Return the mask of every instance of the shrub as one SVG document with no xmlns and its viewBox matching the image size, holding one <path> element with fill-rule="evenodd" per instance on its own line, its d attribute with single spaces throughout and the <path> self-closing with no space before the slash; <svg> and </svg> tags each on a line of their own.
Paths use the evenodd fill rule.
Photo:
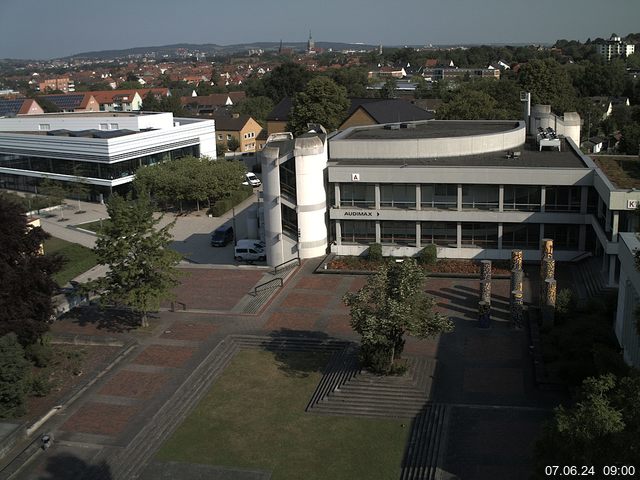
<svg viewBox="0 0 640 480">
<path fill-rule="evenodd" d="M 43 397 L 47 395 L 51 392 L 52 388 L 51 382 L 47 379 L 45 374 L 33 374 L 28 378 L 27 383 L 27 387 L 30 395 L 38 397 Z"/>
<path fill-rule="evenodd" d="M 437 248 L 435 244 L 429 244 L 418 253 L 418 263 L 422 265 L 429 266 L 434 265 L 437 261 Z"/>
<path fill-rule="evenodd" d="M 30 364 L 24 359 L 24 351 L 17 338 L 14 332 L 0 337 L 0 372 L 3 372 L 0 376 L 0 418 L 13 417 L 24 414 L 24 396 L 27 385 L 25 379 Z"/>
<path fill-rule="evenodd" d="M 369 245 L 368 254 L 368 258 L 370 261 L 377 262 L 382 261 L 383 258 L 382 253 L 382 245 L 378 243 L 373 243 Z"/>
<path fill-rule="evenodd" d="M 52 353 L 50 345 L 45 341 L 41 342 L 43 343 L 37 342 L 26 347 L 25 351 L 25 355 L 27 359 L 33 363 L 36 367 L 41 368 L 48 366 L 51 361 L 52 357 Z"/>
<path fill-rule="evenodd" d="M 228 197 L 220 199 L 213 204 L 206 213 L 216 217 L 220 216 L 232 209 L 232 207 L 236 206 L 243 201 L 248 198 L 253 194 L 253 189 L 247 186 L 243 186 L 235 191 Z"/>
<path fill-rule="evenodd" d="M 559 320 L 563 320 L 568 318 L 572 316 L 575 311 L 576 305 L 575 299 L 573 293 L 571 289 L 562 289 L 557 293 L 556 304 L 556 313 Z"/>
</svg>

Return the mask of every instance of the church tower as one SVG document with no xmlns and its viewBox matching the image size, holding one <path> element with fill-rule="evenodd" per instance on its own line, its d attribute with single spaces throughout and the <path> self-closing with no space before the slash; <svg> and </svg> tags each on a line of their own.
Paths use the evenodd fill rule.
<svg viewBox="0 0 640 480">
<path fill-rule="evenodd" d="M 307 46 L 307 52 L 308 54 L 315 53 L 315 43 L 312 37 L 311 31 L 310 29 L 309 36 Z"/>
</svg>

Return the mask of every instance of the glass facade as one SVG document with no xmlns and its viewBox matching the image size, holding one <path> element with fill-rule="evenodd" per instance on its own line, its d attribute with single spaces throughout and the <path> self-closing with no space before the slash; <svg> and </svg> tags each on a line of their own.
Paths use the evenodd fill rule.
<svg viewBox="0 0 640 480">
<path fill-rule="evenodd" d="M 199 146 L 189 146 L 165 152 L 142 156 L 115 163 L 90 162 L 78 160 L 69 160 L 35 156 L 4 154 L 0 153 L 0 167 L 33 171 L 82 177 L 111 180 L 133 175 L 139 167 L 150 165 L 164 161 L 175 160 L 188 156 L 199 156 Z"/>
<path fill-rule="evenodd" d="M 374 221 L 341 221 L 341 242 L 347 244 L 368 244 L 376 242 L 376 227 Z"/>
<path fill-rule="evenodd" d="M 554 239 L 554 248 L 558 250 L 578 250 L 578 246 L 579 242 L 578 238 L 579 234 L 579 225 L 551 224 L 545 224 L 544 229 L 544 237 Z"/>
<path fill-rule="evenodd" d="M 416 245 L 416 222 L 394 221 L 380 221 L 381 231 L 381 244 Z"/>
<path fill-rule="evenodd" d="M 457 210 L 457 185 L 451 184 L 430 184 L 428 185 L 421 185 L 421 208 L 426 209 L 440 209 Z"/>
<path fill-rule="evenodd" d="M 298 222 L 297 215 L 296 211 L 285 205 L 281 204 L 282 225 L 282 229 L 285 234 L 294 239 L 298 240 Z"/>
<path fill-rule="evenodd" d="M 371 184 L 366 184 L 353 183 L 349 184 L 341 184 L 340 201 L 340 206 L 345 207 L 375 208 L 375 185 Z"/>
<path fill-rule="evenodd" d="M 433 244 L 455 248 L 457 244 L 457 224 L 454 222 L 421 222 L 421 245 Z"/>
<path fill-rule="evenodd" d="M 499 206 L 499 187 L 496 185 L 462 185 L 462 209 L 479 210 L 498 210 Z"/>
<path fill-rule="evenodd" d="M 462 223 L 462 237 L 461 241 L 462 247 L 472 247 L 486 249 L 496 249 L 498 246 L 498 231 L 497 224 L 493 223 Z"/>
<path fill-rule="evenodd" d="M 512 224 L 514 223 L 503 223 L 502 244 L 502 249 L 510 249 L 514 248 L 523 249 L 538 249 L 540 240 L 540 225 L 532 223 Z"/>
<path fill-rule="evenodd" d="M 295 158 L 292 159 L 279 165 L 279 169 L 280 181 L 281 192 L 286 195 L 290 197 L 295 201 L 297 198 L 296 173 Z"/>
<path fill-rule="evenodd" d="M 541 207 L 541 187 L 536 186 L 504 185 L 504 211 L 539 211 Z"/>
<path fill-rule="evenodd" d="M 580 212 L 580 207 L 581 187 L 559 186 L 547 186 L 545 196 L 545 211 L 552 212 Z"/>
<path fill-rule="evenodd" d="M 381 208 L 389 208 L 412 209 L 416 208 L 416 184 L 380 184 L 380 204 Z"/>
</svg>

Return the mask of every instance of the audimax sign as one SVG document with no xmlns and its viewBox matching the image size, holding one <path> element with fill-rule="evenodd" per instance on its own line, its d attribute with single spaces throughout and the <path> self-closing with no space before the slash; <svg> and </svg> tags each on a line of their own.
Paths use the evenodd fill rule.
<svg viewBox="0 0 640 480">
<path fill-rule="evenodd" d="M 376 217 L 380 216 L 380 212 L 366 211 L 358 210 L 354 210 L 352 211 L 344 211 L 343 213 L 343 217 Z"/>
</svg>

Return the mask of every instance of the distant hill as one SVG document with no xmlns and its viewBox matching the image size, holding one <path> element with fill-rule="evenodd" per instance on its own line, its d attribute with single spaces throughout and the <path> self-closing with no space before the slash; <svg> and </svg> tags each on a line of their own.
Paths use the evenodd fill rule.
<svg viewBox="0 0 640 480">
<path fill-rule="evenodd" d="M 277 51 L 281 42 L 254 42 L 249 43 L 229 45 L 207 44 L 189 44 L 185 43 L 160 46 L 138 47 L 128 49 L 85 52 L 72 55 L 63 59 L 101 59 L 122 58 L 131 55 L 142 55 L 154 53 L 158 56 L 169 55 L 174 56 L 177 49 L 184 49 L 192 52 L 196 51 L 211 55 L 216 54 L 232 54 L 253 49 L 262 49 L 266 51 Z M 344 43 L 338 42 L 315 42 L 316 47 L 326 50 L 330 49 L 339 51 L 344 50 L 370 50 L 378 47 L 376 45 Z M 283 42 L 283 48 L 289 48 L 300 51 L 306 49 L 306 42 Z"/>
</svg>

